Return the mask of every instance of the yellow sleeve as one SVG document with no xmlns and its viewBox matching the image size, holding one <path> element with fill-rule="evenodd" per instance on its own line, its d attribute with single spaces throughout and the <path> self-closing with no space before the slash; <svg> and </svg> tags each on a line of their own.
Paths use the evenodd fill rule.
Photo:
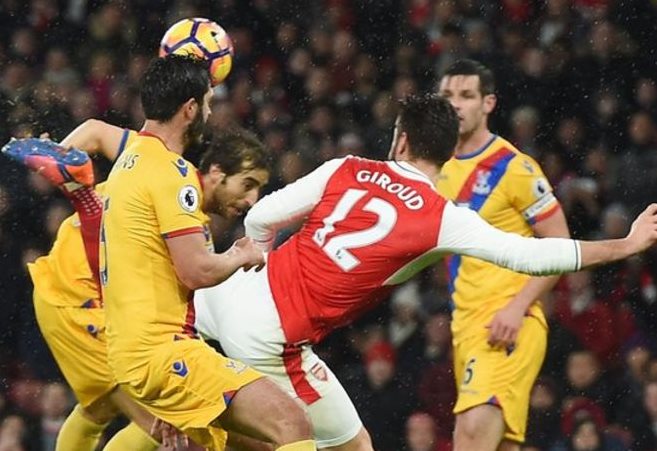
<svg viewBox="0 0 657 451">
<path fill-rule="evenodd" d="M 536 161 L 532 158 L 523 154 L 518 154 L 509 164 L 509 172 L 505 182 L 511 204 L 516 211 L 520 212 L 527 223 L 532 225 L 550 216 L 560 208 L 558 201 L 554 195 L 553 189 Z"/>
<path fill-rule="evenodd" d="M 184 166 L 178 165 L 172 161 L 167 161 L 168 165 L 164 165 L 150 186 L 150 194 L 154 207 L 160 233 L 165 239 L 190 233 L 203 232 L 204 215 L 201 209 L 202 201 L 200 184 L 196 169 L 189 163 L 181 159 L 177 163 L 184 162 Z M 182 174 L 178 167 L 187 167 L 186 171 Z"/>
</svg>

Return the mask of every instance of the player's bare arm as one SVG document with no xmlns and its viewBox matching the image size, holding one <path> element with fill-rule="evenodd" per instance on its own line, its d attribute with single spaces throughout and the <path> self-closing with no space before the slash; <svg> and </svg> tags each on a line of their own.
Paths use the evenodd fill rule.
<svg viewBox="0 0 657 451">
<path fill-rule="evenodd" d="M 582 258 L 582 267 L 591 266 L 607 263 L 623 259 L 646 250 L 657 242 L 657 203 L 653 203 L 648 206 L 635 220 L 632 225 L 631 230 L 625 238 L 621 239 L 598 241 L 584 241 L 580 242 Z"/>
<path fill-rule="evenodd" d="M 125 130 L 121 128 L 96 119 L 88 119 L 77 127 L 60 143 L 63 147 L 70 148 L 78 148 L 90 154 L 95 154 L 100 153 L 113 162 L 117 157 L 121 142 L 124 137 Z"/>
<path fill-rule="evenodd" d="M 538 299 L 553 288 L 560 276 L 549 276 L 547 277 L 532 277 L 515 297 L 502 309 L 498 311 L 489 325 L 489 344 L 504 347 L 514 344 L 526 313 L 530 306 Z M 554 214 L 532 226 L 535 237 L 554 237 L 569 238 L 570 234 L 563 210 L 559 208 Z"/>
<path fill-rule="evenodd" d="M 215 254 L 208 251 L 205 245 L 206 241 L 202 233 L 194 233 L 166 239 L 167 244 L 176 273 L 182 283 L 190 289 L 194 290 L 215 285 L 224 281 L 238 269 L 243 267 L 247 269 L 264 265 L 264 256 L 251 239 L 247 238 L 238 239 L 229 250 L 220 254 Z"/>
<path fill-rule="evenodd" d="M 533 275 L 550 275 L 576 271 L 585 267 L 608 263 L 623 259 L 647 249 L 657 241 L 657 204 L 652 204 L 634 220 L 630 233 L 623 239 L 596 241 L 579 241 L 562 238 L 529 238 L 510 233 L 503 232 L 487 223 L 475 213 L 465 208 L 457 207 L 450 203 L 446 205 L 440 240 L 436 250 L 466 255 L 484 260 L 515 271 Z"/>
</svg>

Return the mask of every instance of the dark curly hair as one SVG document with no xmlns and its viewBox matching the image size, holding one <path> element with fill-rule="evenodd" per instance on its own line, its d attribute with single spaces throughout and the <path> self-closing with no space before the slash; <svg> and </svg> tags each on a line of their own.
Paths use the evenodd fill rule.
<svg viewBox="0 0 657 451">
<path fill-rule="evenodd" d="M 271 156 L 262 142 L 252 133 L 240 127 L 237 127 L 215 133 L 206 131 L 204 135 L 207 136 L 202 145 L 206 150 L 200 158 L 199 170 L 204 174 L 208 173 L 212 165 L 218 165 L 227 176 L 233 175 L 245 170 L 260 169 L 269 170 L 272 166 Z"/>
<path fill-rule="evenodd" d="M 203 105 L 203 99 L 210 86 L 209 66 L 207 61 L 194 56 L 172 55 L 152 60 L 142 78 L 140 91 L 142 105 L 146 119 L 165 122 L 171 119 L 185 102 L 192 98 L 196 100 L 199 105 Z"/>
<path fill-rule="evenodd" d="M 407 134 L 411 152 L 414 157 L 431 161 L 440 165 L 450 158 L 457 143 L 459 123 L 457 115 L 449 101 L 436 94 L 428 93 L 410 96 L 400 102 L 399 123 L 400 131 Z"/>
</svg>

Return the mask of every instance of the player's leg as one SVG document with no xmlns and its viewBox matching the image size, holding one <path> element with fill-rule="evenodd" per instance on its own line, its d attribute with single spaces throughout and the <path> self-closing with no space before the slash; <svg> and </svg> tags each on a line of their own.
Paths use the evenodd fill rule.
<svg viewBox="0 0 657 451">
<path fill-rule="evenodd" d="M 498 446 L 498 451 L 520 451 L 521 447 L 519 443 L 515 441 L 504 439 L 500 444 L 499 448 Z"/>
<path fill-rule="evenodd" d="M 457 415 L 454 436 L 454 451 L 467 451 L 476 449 L 482 451 L 495 451 L 504 435 L 505 429 L 505 424 L 501 408 L 491 405 L 479 405 Z"/>
<path fill-rule="evenodd" d="M 312 436 L 312 430 L 309 420 L 300 406 L 278 386 L 272 381 L 266 378 L 261 378 L 241 388 L 234 396 L 225 412 L 218 418 L 217 423 L 220 427 L 230 431 L 234 430 L 241 433 L 280 445 L 310 440 Z"/>
<path fill-rule="evenodd" d="M 242 361 L 269 377 L 291 396 L 297 398 L 308 414 L 313 425 L 313 432 L 318 448 L 327 449 L 343 446 L 349 446 L 343 449 L 372 450 L 371 442 L 350 399 L 335 376 L 308 346 L 298 347 L 281 345 L 286 341 L 268 283 L 266 272 L 239 272 L 221 285 L 195 292 L 197 326 L 202 333 L 218 341 L 227 355 Z"/>
<path fill-rule="evenodd" d="M 367 430 L 362 426 L 357 435 L 348 441 L 348 442 L 341 445 L 325 448 L 321 448 L 323 449 L 335 451 L 369 451 L 373 450 L 371 439 Z"/>
<path fill-rule="evenodd" d="M 460 381 L 458 399 L 454 410 L 457 415 L 454 438 L 454 450 L 478 449 L 494 451 L 503 444 L 501 449 L 519 449 L 513 445 L 523 442 L 526 428 L 530 391 L 543 363 L 547 341 L 547 329 L 537 318 L 527 317 L 524 321 L 514 348 L 510 349 L 493 348 L 487 344 L 486 334 L 469 338 L 463 343 L 458 344 L 455 351 L 465 363 L 462 374 L 456 378 Z"/>
<path fill-rule="evenodd" d="M 150 432 L 151 428 L 156 418 L 135 402 L 125 393 L 117 387 L 107 397 L 109 402 L 124 414 L 131 422 L 130 424 L 115 434 L 103 449 L 106 451 L 118 451 L 127 449 L 131 449 L 143 451 L 154 451 L 159 448 L 161 440 L 161 436 L 151 437 Z"/>
<path fill-rule="evenodd" d="M 72 451 L 76 450 L 85 451 L 91 451 L 95 450 L 105 429 L 113 417 L 99 419 L 86 412 L 82 406 L 78 404 L 69 415 L 62 426 L 57 437 L 56 444 L 56 451 Z"/>
<path fill-rule="evenodd" d="M 135 374 L 129 382 L 121 385 L 128 395 L 155 416 L 194 438 L 201 446 L 213 446 L 206 431 L 212 427 L 235 431 L 279 445 L 294 445 L 298 451 L 315 449 L 309 422 L 300 406 L 279 388 L 261 374 L 242 363 L 222 356 L 200 340 L 182 339 L 160 346 L 154 350 L 143 375 Z"/>
</svg>

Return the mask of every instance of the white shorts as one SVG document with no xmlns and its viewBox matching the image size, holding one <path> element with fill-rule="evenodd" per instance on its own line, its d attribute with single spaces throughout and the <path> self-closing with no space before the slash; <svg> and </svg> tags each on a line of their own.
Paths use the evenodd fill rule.
<svg viewBox="0 0 657 451">
<path fill-rule="evenodd" d="M 312 422 L 318 449 L 342 445 L 356 436 L 363 426 L 354 406 L 343 387 L 328 366 L 317 356 L 309 345 L 287 345 L 269 285 L 266 269 L 259 272 L 239 270 L 225 282 L 212 288 L 202 289 L 195 292 L 196 327 L 200 333 L 219 342 L 228 357 L 240 360 L 271 378 L 294 398 L 300 400 Z"/>
</svg>

